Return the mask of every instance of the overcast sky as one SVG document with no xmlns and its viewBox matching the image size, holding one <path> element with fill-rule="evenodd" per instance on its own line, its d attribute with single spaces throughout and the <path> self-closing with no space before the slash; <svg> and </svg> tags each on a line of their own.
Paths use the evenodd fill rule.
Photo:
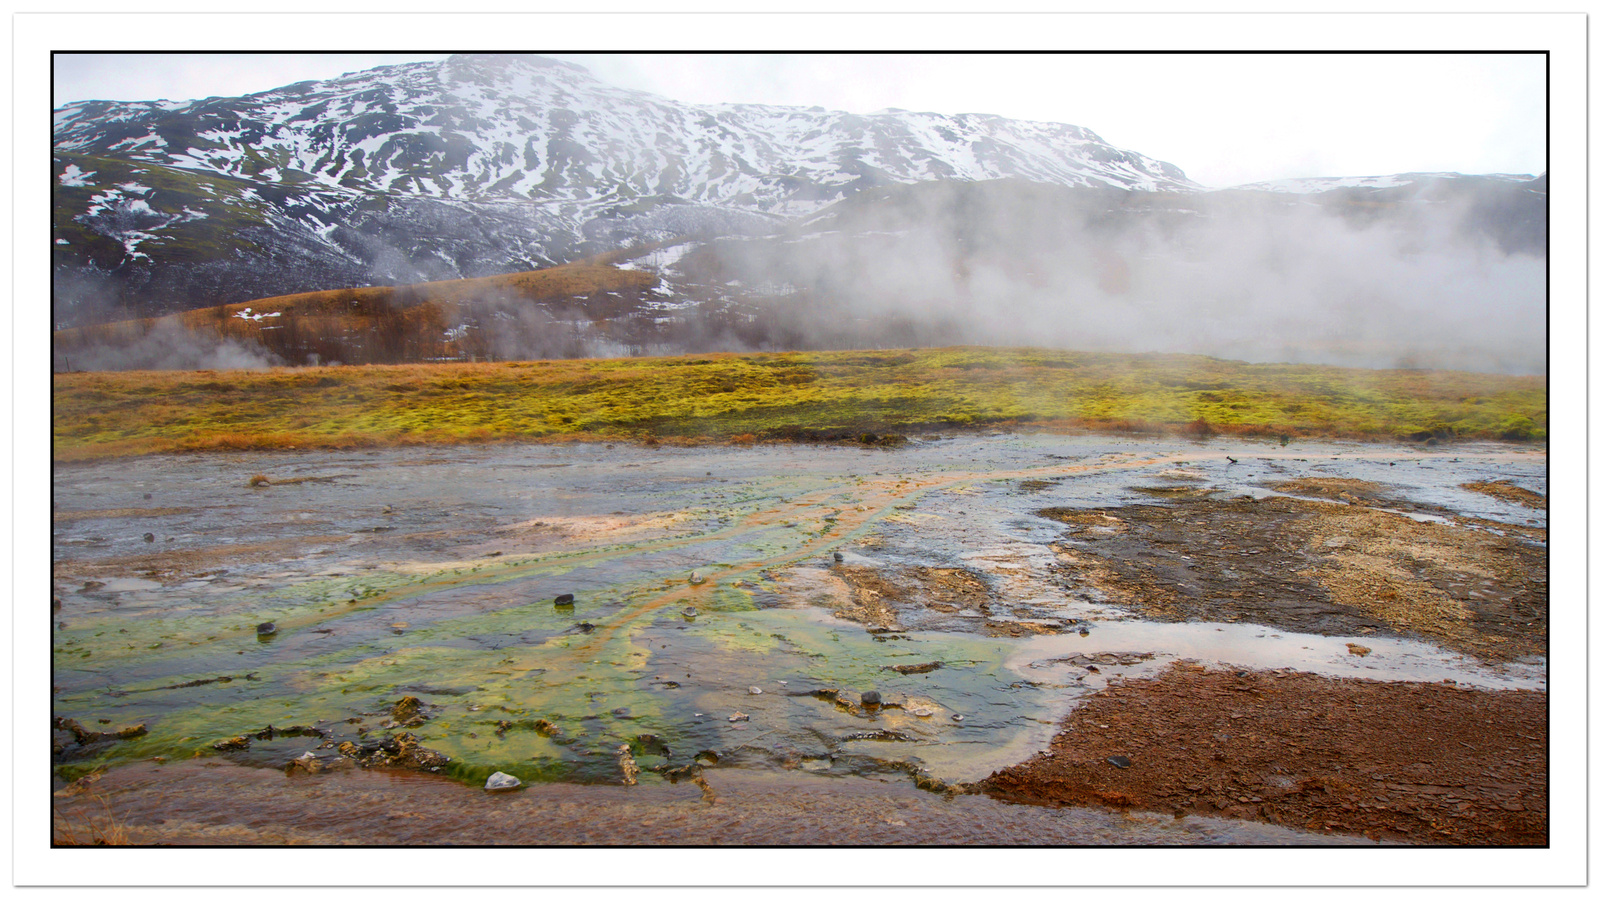
<svg viewBox="0 0 1600 899">
<path fill-rule="evenodd" d="M 901 55 L 871 54 L 553 54 L 580 64 L 608 83 L 695 104 L 733 102 L 822 107 L 865 114 L 890 107 L 950 114 L 973 112 L 1080 125 L 1111 143 L 1179 166 L 1194 180 L 1213 187 L 1292 177 L 1392 174 L 1411 171 L 1538 174 L 1545 169 L 1545 69 L 1542 55 L 1480 54 L 1090 54 L 1042 53 Z M 143 100 L 233 96 L 397 62 L 443 58 L 443 54 L 56 55 L 54 67 L 54 104 L 90 99 Z"/>
</svg>

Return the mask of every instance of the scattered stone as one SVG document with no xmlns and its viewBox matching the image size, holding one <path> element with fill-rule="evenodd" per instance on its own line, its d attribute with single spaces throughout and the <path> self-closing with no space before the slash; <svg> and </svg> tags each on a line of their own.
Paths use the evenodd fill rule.
<svg viewBox="0 0 1600 899">
<path fill-rule="evenodd" d="M 696 764 L 704 766 L 715 766 L 720 760 L 720 755 L 714 750 L 707 749 L 697 753 L 694 759 Z"/>
<path fill-rule="evenodd" d="M 265 622 L 256 625 L 256 632 L 258 636 L 265 636 L 274 634 L 277 629 L 274 622 Z"/>
<path fill-rule="evenodd" d="M 558 736 L 562 733 L 559 727 L 547 719 L 540 718 L 534 722 L 534 730 L 540 734 L 549 737 L 554 737 Z"/>
<path fill-rule="evenodd" d="M 902 674 L 917 674 L 930 672 L 943 667 L 943 662 L 934 661 L 926 663 L 890 666 L 890 669 Z"/>
<path fill-rule="evenodd" d="M 147 727 L 143 724 L 139 724 L 123 728 L 115 732 L 116 737 L 120 739 L 131 739 L 142 736 L 148 733 Z"/>
<path fill-rule="evenodd" d="M 618 760 L 624 785 L 632 786 L 637 784 L 639 768 L 632 756 L 631 748 L 628 744 L 622 743 L 617 751 Z"/>
<path fill-rule="evenodd" d="M 575 598 L 574 594 L 566 593 L 557 596 L 554 600 L 555 607 L 560 608 L 572 608 L 575 604 Z"/>
<path fill-rule="evenodd" d="M 1346 643 L 1347 649 L 1350 654 L 1355 655 L 1359 657 L 1363 657 L 1367 655 L 1371 652 L 1371 648 L 1354 643 Z"/>
<path fill-rule="evenodd" d="M 867 707 L 876 707 L 881 705 L 882 701 L 880 693 L 874 690 L 862 692 L 860 700 L 862 706 Z"/>
<path fill-rule="evenodd" d="M 693 585 L 698 585 L 704 582 L 704 577 L 697 569 L 689 574 L 689 583 Z"/>
<path fill-rule="evenodd" d="M 337 747 L 341 754 L 354 760 L 360 768 L 397 768 L 435 773 L 442 771 L 449 764 L 450 759 L 437 751 L 422 747 L 413 732 L 407 732 L 358 745 L 346 740 Z"/>
<path fill-rule="evenodd" d="M 844 562 L 844 555 L 840 552 L 833 552 L 833 558 L 836 563 Z"/>
<path fill-rule="evenodd" d="M 697 617 L 698 613 L 694 607 L 688 607 L 682 613 L 683 617 L 691 620 Z"/>
<path fill-rule="evenodd" d="M 577 630 L 585 634 L 591 633 L 595 628 L 594 624 L 587 622 L 580 622 L 576 627 Z"/>
<path fill-rule="evenodd" d="M 750 695 L 759 695 L 763 693 L 762 689 L 755 686 L 751 686 L 748 691 Z"/>
<path fill-rule="evenodd" d="M 519 789 L 523 783 L 517 778 L 504 772 L 496 771 L 487 780 L 484 789 L 488 792 L 504 792 Z"/>
<path fill-rule="evenodd" d="M 152 532 L 147 532 L 143 534 L 143 538 L 144 542 L 149 543 L 153 543 L 155 540 L 155 536 Z"/>
<path fill-rule="evenodd" d="M 1119 755 L 1113 756 L 1107 758 L 1107 762 L 1120 769 L 1125 769 L 1130 767 L 1132 763 L 1128 757 Z"/>
<path fill-rule="evenodd" d="M 954 714 L 950 716 L 952 721 L 956 722 L 960 722 L 964 720 L 966 716 L 959 714 Z"/>
<path fill-rule="evenodd" d="M 1085 627 L 1080 627 L 1078 632 L 1081 637 L 1085 637 L 1089 636 L 1089 628 Z"/>
<path fill-rule="evenodd" d="M 212 744 L 212 748 L 216 750 L 225 752 L 242 750 L 248 748 L 249 742 L 249 737 L 245 736 L 239 736 L 233 738 L 217 741 Z"/>
<path fill-rule="evenodd" d="M 727 721 L 734 722 L 741 722 L 750 720 L 749 715 L 740 712 L 736 712 L 728 717 Z"/>
<path fill-rule="evenodd" d="M 421 703 L 416 697 L 407 695 L 395 703 L 391 713 L 391 717 L 397 726 L 414 727 L 421 725 L 424 717 L 421 713 Z"/>
<path fill-rule="evenodd" d="M 312 751 L 307 751 L 300 756 L 290 762 L 286 769 L 291 773 L 296 770 L 301 770 L 311 773 L 316 773 L 324 766 Z"/>
</svg>

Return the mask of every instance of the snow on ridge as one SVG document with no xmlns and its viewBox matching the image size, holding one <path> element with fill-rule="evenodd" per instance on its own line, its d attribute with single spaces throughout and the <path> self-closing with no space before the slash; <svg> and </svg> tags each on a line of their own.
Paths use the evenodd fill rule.
<svg viewBox="0 0 1600 899">
<path fill-rule="evenodd" d="M 1222 188 L 1207 188 L 1207 190 L 1256 190 L 1282 193 L 1313 194 L 1348 188 L 1384 189 L 1409 185 L 1425 179 L 1455 179 L 1469 176 L 1456 172 L 1411 172 L 1391 175 L 1295 178 L 1258 182 Z M 1500 173 L 1476 176 L 1513 182 L 1533 181 L 1536 176 L 1523 174 L 1509 174 Z"/>
</svg>

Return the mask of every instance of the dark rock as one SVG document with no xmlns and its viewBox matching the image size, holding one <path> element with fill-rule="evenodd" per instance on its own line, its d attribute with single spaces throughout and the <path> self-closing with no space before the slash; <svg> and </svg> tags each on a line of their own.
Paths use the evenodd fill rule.
<svg viewBox="0 0 1600 899">
<path fill-rule="evenodd" d="M 256 633 L 260 636 L 270 635 L 275 633 L 277 629 L 275 623 L 271 622 L 265 622 L 257 625 L 256 629 Z"/>
<path fill-rule="evenodd" d="M 862 706 L 867 707 L 873 707 L 880 706 L 882 703 L 880 692 L 873 690 L 862 692 L 860 700 Z"/>
<path fill-rule="evenodd" d="M 155 542 L 155 535 L 150 532 L 146 532 L 143 536 L 144 542 L 151 543 Z"/>
<path fill-rule="evenodd" d="M 926 663 L 890 666 L 891 669 L 901 674 L 917 674 L 930 672 L 942 668 L 944 663 L 935 661 Z"/>
<path fill-rule="evenodd" d="M 833 558 L 836 563 L 843 562 L 844 560 L 844 555 L 840 552 L 833 552 Z"/>
<path fill-rule="evenodd" d="M 1132 763 L 1128 757 L 1124 756 L 1112 756 L 1107 758 L 1107 762 L 1120 769 L 1125 769 L 1130 767 Z"/>
<path fill-rule="evenodd" d="M 558 608 L 572 608 L 575 604 L 575 595 L 568 593 L 559 595 L 554 600 L 554 605 Z"/>
</svg>

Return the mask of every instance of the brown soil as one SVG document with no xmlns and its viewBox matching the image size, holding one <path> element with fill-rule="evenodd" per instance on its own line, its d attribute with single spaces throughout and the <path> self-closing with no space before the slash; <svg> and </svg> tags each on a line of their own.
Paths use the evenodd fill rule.
<svg viewBox="0 0 1600 899">
<path fill-rule="evenodd" d="M 1506 481 L 1490 481 L 1462 484 L 1464 488 L 1500 499 L 1516 503 L 1532 509 L 1547 509 L 1546 497 Z"/>
<path fill-rule="evenodd" d="M 987 777 L 982 788 L 998 798 L 1043 805 L 1098 805 L 1185 815 L 1227 816 L 1334 834 L 1357 834 L 1386 841 L 1464 845 L 1544 845 L 1548 844 L 1547 715 L 1544 693 L 1479 691 L 1448 685 L 1329 679 L 1304 673 L 1210 669 L 1180 662 L 1156 679 L 1120 682 L 1086 701 L 1072 713 L 1046 753 Z"/>
<path fill-rule="evenodd" d="M 1546 546 L 1528 536 L 1542 532 L 1526 528 L 1497 534 L 1460 519 L 1453 525 L 1419 520 L 1369 505 L 1396 506 L 1377 485 L 1338 479 L 1307 479 L 1278 485 L 1279 489 L 1344 500 L 1331 502 L 1282 497 L 1215 500 L 1199 493 L 1172 492 L 1164 505 L 1129 505 L 1110 510 L 1043 509 L 1039 514 L 1073 526 L 1070 536 L 1054 546 L 1064 578 L 1073 586 L 1088 586 L 1107 601 L 1155 620 L 1209 620 L 1256 623 L 1296 632 L 1354 636 L 1377 634 L 1419 637 L 1497 663 L 1545 653 L 1548 591 Z"/>
</svg>

